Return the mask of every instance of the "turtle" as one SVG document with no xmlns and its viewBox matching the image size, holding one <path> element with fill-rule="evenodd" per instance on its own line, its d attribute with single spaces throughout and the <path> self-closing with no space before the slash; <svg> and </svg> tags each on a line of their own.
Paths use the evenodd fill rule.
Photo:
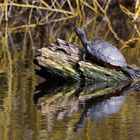
<svg viewBox="0 0 140 140">
<path fill-rule="evenodd" d="M 125 74 L 131 79 L 138 78 L 140 78 L 140 71 L 133 68 L 129 66 L 128 65 L 124 57 L 120 51 L 113 45 L 112 44 L 100 39 L 95 39 L 91 41 L 88 41 L 86 35 L 85 31 L 82 29 L 78 27 L 74 27 L 74 30 L 79 38 L 83 46 L 84 50 L 83 57 L 84 62 L 86 57 L 86 56 L 95 62 L 100 64 L 108 68 L 109 68 L 122 71 Z"/>
</svg>

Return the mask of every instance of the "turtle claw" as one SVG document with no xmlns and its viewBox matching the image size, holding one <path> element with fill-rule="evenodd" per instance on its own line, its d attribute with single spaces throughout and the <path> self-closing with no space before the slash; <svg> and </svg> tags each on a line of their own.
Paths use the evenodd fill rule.
<svg viewBox="0 0 140 140">
<path fill-rule="evenodd" d="M 140 72 L 139 71 L 135 71 L 135 73 L 130 76 L 134 79 L 136 79 L 140 78 Z"/>
</svg>

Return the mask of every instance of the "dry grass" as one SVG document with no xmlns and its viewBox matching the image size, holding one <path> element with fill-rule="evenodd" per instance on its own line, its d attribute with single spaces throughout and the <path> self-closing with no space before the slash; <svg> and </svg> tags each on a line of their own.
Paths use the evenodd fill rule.
<svg viewBox="0 0 140 140">
<path fill-rule="evenodd" d="M 1 26 L 0 30 L 3 38 L 5 35 L 6 22 L 8 25 L 8 34 L 14 34 L 18 32 L 25 32 L 30 29 L 34 30 L 44 28 L 50 39 L 54 41 L 57 37 L 61 37 L 66 39 L 70 41 L 76 41 L 75 35 L 69 29 L 74 25 L 83 27 L 87 29 L 89 38 L 97 37 L 102 38 L 109 40 L 113 37 L 118 42 L 121 44 L 122 48 L 128 47 L 130 44 L 140 40 L 140 4 L 139 0 L 130 0 L 133 2 L 129 4 L 122 1 L 116 3 L 110 0 L 105 1 L 99 0 L 49 0 L 51 1 L 43 0 L 38 1 L 34 0 L 27 1 L 22 1 L 19 3 L 15 0 L 5 0 L 0 3 L 0 12 L 2 13 L 0 16 L 0 22 Z M 40 36 L 38 35 L 42 33 L 36 33 L 35 37 Z M 122 33 L 118 33 L 118 30 L 122 30 Z M 123 18 L 119 19 L 119 16 L 123 16 Z"/>
</svg>

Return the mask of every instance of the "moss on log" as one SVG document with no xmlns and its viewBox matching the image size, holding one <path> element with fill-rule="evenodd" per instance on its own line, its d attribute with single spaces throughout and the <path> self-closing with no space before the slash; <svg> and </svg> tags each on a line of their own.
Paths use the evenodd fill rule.
<svg viewBox="0 0 140 140">
<path fill-rule="evenodd" d="M 79 81 L 83 80 L 87 82 L 87 81 L 92 82 L 107 82 L 130 81 L 130 79 L 124 74 L 120 71 L 117 71 L 105 68 L 97 65 L 92 62 L 88 61 L 81 61 L 82 54 L 83 52 L 82 48 L 81 48 L 63 40 L 58 39 L 55 44 L 52 44 L 48 47 L 37 50 L 34 59 L 34 63 L 39 66 L 40 69 L 35 71 L 42 73 L 42 75 L 44 78 L 47 73 L 47 78 L 52 76 L 53 77 L 61 78 L 67 80 Z"/>
</svg>

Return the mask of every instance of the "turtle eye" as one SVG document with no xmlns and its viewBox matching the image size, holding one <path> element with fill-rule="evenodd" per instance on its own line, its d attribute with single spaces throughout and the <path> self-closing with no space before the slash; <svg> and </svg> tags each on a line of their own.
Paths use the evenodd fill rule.
<svg viewBox="0 0 140 140">
<path fill-rule="evenodd" d="M 83 35 L 85 34 L 84 30 L 80 29 L 79 30 L 80 34 Z"/>
</svg>

